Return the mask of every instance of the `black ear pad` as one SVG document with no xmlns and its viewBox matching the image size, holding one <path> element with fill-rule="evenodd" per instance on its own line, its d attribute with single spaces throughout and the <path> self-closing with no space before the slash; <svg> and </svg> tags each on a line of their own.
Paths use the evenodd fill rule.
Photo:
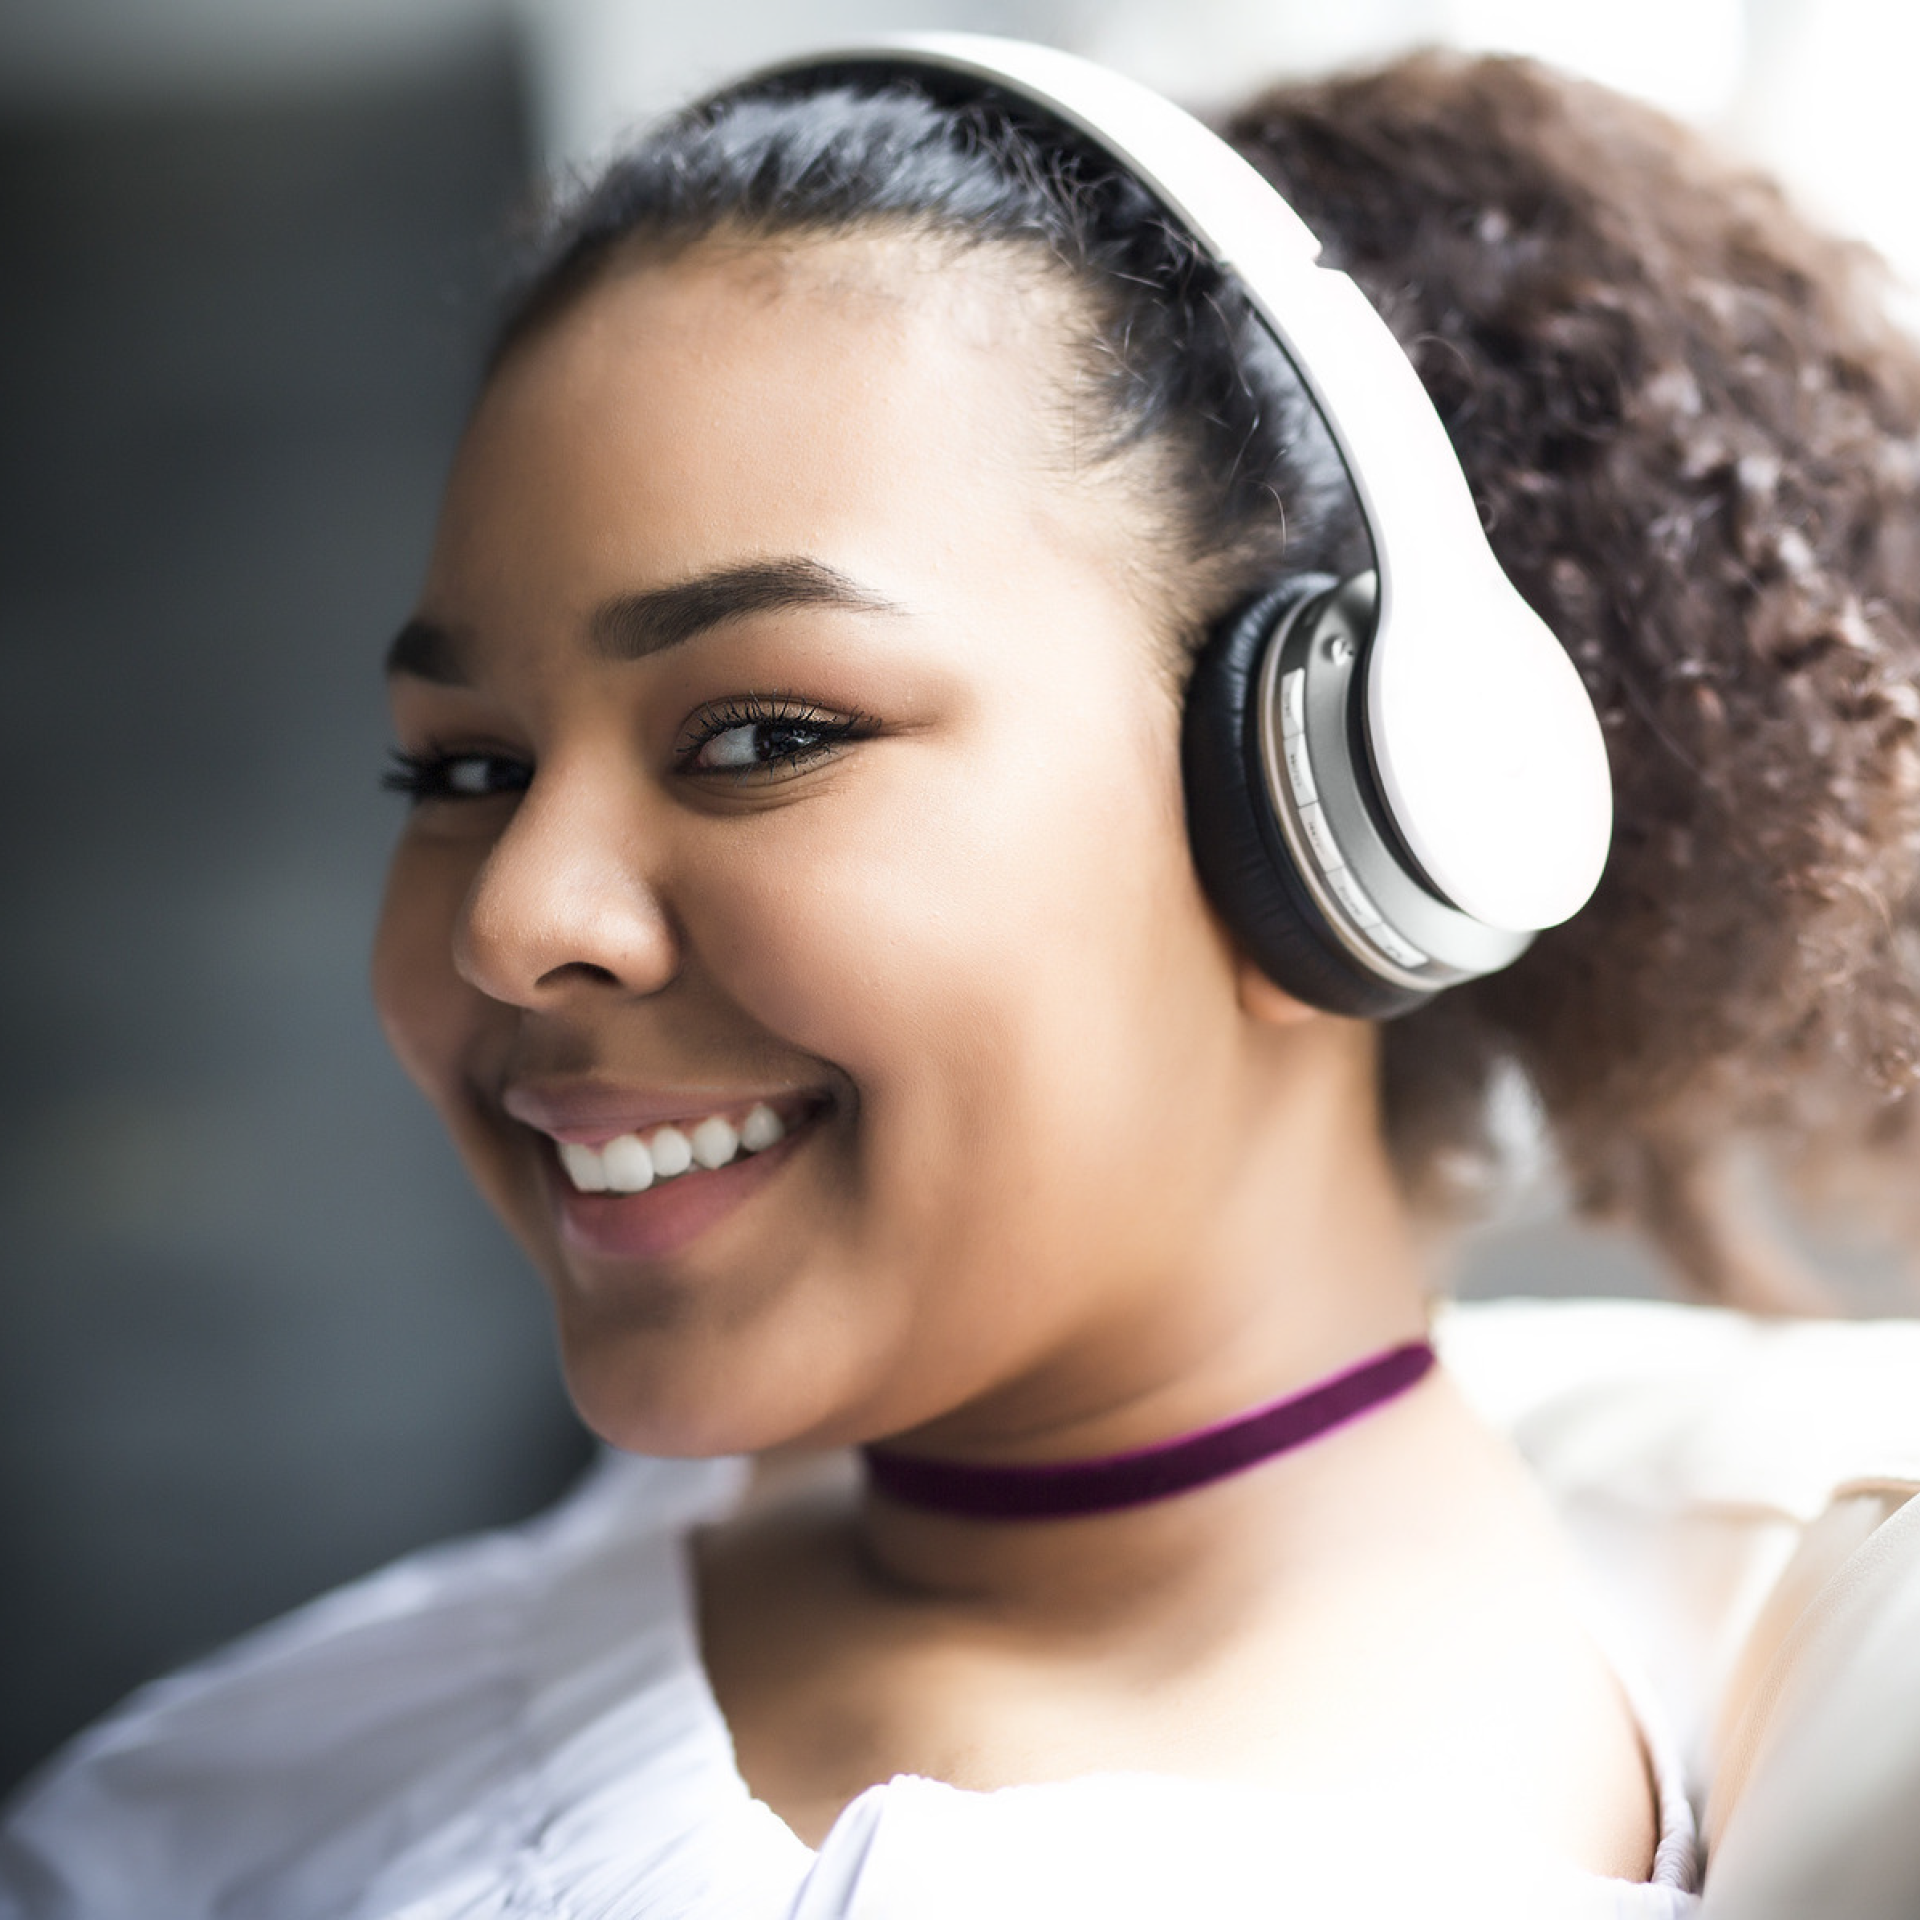
<svg viewBox="0 0 1920 1920">
<path fill-rule="evenodd" d="M 1340 583 L 1328 574 L 1292 575 L 1217 627 L 1197 662 L 1186 697 L 1183 728 L 1183 765 L 1189 833 L 1196 867 L 1209 897 L 1239 945 L 1269 979 L 1296 998 L 1330 1013 L 1369 1019 L 1388 1018 L 1415 1008 L 1432 996 L 1376 977 L 1344 947 L 1302 884 L 1267 795 L 1254 704 L 1267 645 L 1297 617 L 1313 617 L 1309 603 L 1331 594 Z"/>
</svg>

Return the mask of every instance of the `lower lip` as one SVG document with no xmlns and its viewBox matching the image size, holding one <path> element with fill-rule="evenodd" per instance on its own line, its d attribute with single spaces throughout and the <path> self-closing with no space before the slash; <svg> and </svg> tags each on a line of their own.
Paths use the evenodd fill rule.
<svg viewBox="0 0 1920 1920">
<path fill-rule="evenodd" d="M 592 1256 L 633 1261 L 657 1260 L 678 1252 L 742 1206 L 774 1177 L 819 1119 L 814 1114 L 777 1144 L 753 1155 L 743 1155 L 718 1170 L 693 1170 L 636 1193 L 583 1193 L 572 1186 L 550 1147 L 546 1152 L 547 1173 L 556 1197 L 562 1241 L 571 1250 Z"/>
</svg>

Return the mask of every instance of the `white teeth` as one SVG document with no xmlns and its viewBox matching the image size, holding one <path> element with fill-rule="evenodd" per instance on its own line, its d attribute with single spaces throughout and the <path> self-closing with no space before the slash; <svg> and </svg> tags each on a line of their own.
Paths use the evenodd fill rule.
<svg viewBox="0 0 1920 1920">
<path fill-rule="evenodd" d="M 653 1184 L 656 1168 L 648 1146 L 637 1135 L 628 1133 L 609 1141 L 601 1151 L 607 1182 L 614 1191 L 627 1193 L 643 1191 Z"/>
<path fill-rule="evenodd" d="M 741 1140 L 734 1127 L 725 1118 L 715 1115 L 702 1120 L 692 1131 L 690 1144 L 693 1158 L 703 1168 L 714 1170 L 727 1164 L 734 1158 Z"/>
<path fill-rule="evenodd" d="M 696 1165 L 710 1171 L 726 1166 L 741 1152 L 758 1154 L 785 1138 L 788 1126 L 766 1103 L 755 1103 L 738 1128 L 722 1115 L 710 1115 L 685 1130 L 672 1124 L 660 1127 L 644 1140 L 638 1133 L 621 1134 L 597 1149 L 565 1141 L 556 1143 L 561 1162 L 575 1190 L 587 1193 L 635 1193 L 647 1190 L 657 1180 L 672 1180 Z"/>
<path fill-rule="evenodd" d="M 590 1193 L 607 1191 L 611 1184 L 601 1154 L 590 1147 L 568 1142 L 558 1142 L 558 1149 L 561 1160 L 570 1180 L 577 1190 Z"/>
<path fill-rule="evenodd" d="M 693 1161 L 693 1151 L 687 1136 L 676 1127 L 666 1126 L 655 1131 L 649 1143 L 655 1174 L 661 1178 L 672 1178 L 687 1171 Z"/>
</svg>

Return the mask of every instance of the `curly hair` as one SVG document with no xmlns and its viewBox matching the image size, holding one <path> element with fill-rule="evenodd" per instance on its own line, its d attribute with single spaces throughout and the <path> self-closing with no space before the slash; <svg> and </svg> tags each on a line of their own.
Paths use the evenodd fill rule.
<svg viewBox="0 0 1920 1920">
<path fill-rule="evenodd" d="M 1920 1068 L 1920 354 L 1885 316 L 1881 268 L 1865 250 L 1819 235 L 1761 177 L 1734 168 L 1657 112 L 1524 61 L 1421 54 L 1370 73 L 1267 91 L 1222 129 L 1292 202 L 1396 330 L 1442 414 L 1505 569 L 1570 650 L 1602 715 L 1616 784 L 1616 841 L 1599 894 L 1507 972 L 1455 989 L 1381 1031 L 1383 1126 L 1409 1196 L 1432 1219 L 1460 1219 L 1499 1189 L 1494 1088 L 1517 1070 L 1533 1090 L 1579 1213 L 1639 1228 L 1696 1291 L 1764 1306 L 1788 1299 L 1787 1273 L 1731 1200 L 1727 1171 L 1744 1154 L 1804 1199 L 1877 1192 L 1899 1208 Z M 1282 565 L 1346 574 L 1365 541 L 1325 429 L 1237 287 L 1100 154 L 997 95 L 940 96 L 926 80 L 826 69 L 723 92 L 664 125 L 552 218 L 507 309 L 495 363 L 633 241 L 671 250 L 724 228 L 769 236 L 901 221 L 960 242 L 1033 248 L 1073 276 L 1089 299 L 1079 364 L 1112 424 L 1101 458 L 1147 451 L 1186 597 L 1183 662 L 1214 620 Z"/>
<path fill-rule="evenodd" d="M 1285 193 L 1393 325 L 1442 413 L 1503 566 L 1576 659 L 1604 721 L 1616 788 L 1616 839 L 1599 895 L 1509 970 L 1443 996 L 1383 1033 L 1384 1108 L 1397 1159 L 1415 1195 L 1440 1208 L 1468 1206 L 1495 1157 L 1487 1126 L 1491 1075 L 1511 1060 L 1536 1089 L 1579 1212 L 1640 1228 L 1697 1291 L 1759 1305 L 1780 1297 L 1780 1270 L 1735 1203 L 1727 1174 L 1743 1152 L 1805 1203 L 1873 1197 L 1909 1207 L 1920 1017 L 1920 353 L 1887 317 L 1879 262 L 1808 227 L 1767 179 L 1736 169 L 1656 112 L 1528 63 L 1427 54 L 1374 73 L 1272 91 L 1233 118 L 1228 135 Z"/>
</svg>

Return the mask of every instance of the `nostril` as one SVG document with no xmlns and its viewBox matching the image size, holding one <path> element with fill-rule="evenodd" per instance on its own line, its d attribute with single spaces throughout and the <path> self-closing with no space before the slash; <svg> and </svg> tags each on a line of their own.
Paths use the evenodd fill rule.
<svg viewBox="0 0 1920 1920">
<path fill-rule="evenodd" d="M 618 985 L 617 977 L 612 970 L 596 963 L 576 961 L 562 964 L 541 975 L 536 984 L 541 988 L 565 986 L 571 984 L 597 984 Z"/>
</svg>

